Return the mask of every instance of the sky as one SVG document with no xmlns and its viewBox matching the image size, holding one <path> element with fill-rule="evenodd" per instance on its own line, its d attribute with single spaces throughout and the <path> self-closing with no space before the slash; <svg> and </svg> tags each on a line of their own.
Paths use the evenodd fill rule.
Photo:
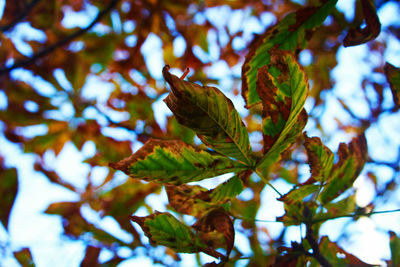
<svg viewBox="0 0 400 267">
<path fill-rule="evenodd" d="M 6 141 L 4 136 L 0 135 L 0 147 L 8 166 L 17 167 L 19 175 L 19 192 L 11 216 L 9 237 L 0 226 L 0 242 L 9 245 L 10 250 L 6 251 L 0 265 L 6 267 L 18 266 L 17 262 L 10 257 L 10 252 L 27 246 L 31 249 L 37 266 L 79 266 L 84 254 L 85 245 L 80 241 L 70 241 L 62 236 L 61 217 L 42 214 L 50 203 L 77 200 L 77 196 L 50 183 L 40 174 L 33 171 L 34 157 L 23 153 L 19 147 Z M 362 116 L 369 116 L 365 112 L 365 103 L 359 99 L 358 93 L 363 75 L 369 75 L 372 67 L 362 62 L 365 57 L 370 57 L 373 65 L 373 55 L 367 55 L 368 51 L 365 45 L 348 48 L 341 48 L 338 57 L 338 65 L 333 71 L 333 76 L 337 81 L 332 91 L 328 93 L 327 100 L 328 111 L 323 114 L 324 127 L 332 131 L 337 131 L 336 117 L 344 118 L 349 117 L 341 108 L 334 96 L 351 100 L 348 104 L 357 106 L 357 111 Z M 347 230 L 353 233 L 351 239 L 339 243 L 350 252 L 371 263 L 378 263 L 380 258 L 390 259 L 389 241 L 386 229 L 390 229 L 400 233 L 400 214 L 383 214 L 360 219 Z M 45 161 L 56 169 L 64 179 L 83 189 L 85 185 L 83 177 L 88 176 L 89 166 L 81 162 L 86 158 L 93 156 L 95 152 L 94 143 L 87 142 L 80 152 L 71 144 L 67 144 L 57 157 L 51 152 L 46 152 Z M 375 142 L 369 146 L 371 155 L 377 159 L 389 160 L 397 156 L 397 152 L 392 150 L 385 140 L 390 138 L 399 144 L 400 140 L 396 137 L 400 129 L 399 114 L 389 115 L 368 130 L 367 138 Z M 216 25 L 224 21 L 229 21 L 230 30 L 234 31 L 242 27 L 253 32 L 263 32 L 265 28 L 275 22 L 274 18 L 266 14 L 262 18 L 261 23 L 251 18 L 249 12 L 235 12 L 231 15 L 229 7 L 209 10 L 206 15 Z M 283 227 L 281 223 L 273 222 L 276 217 L 283 214 L 283 204 L 276 200 L 277 194 L 267 186 L 262 193 L 262 205 L 257 219 L 270 222 L 259 222 L 260 227 L 266 226 L 271 236 L 276 236 Z M 232 69 L 222 62 L 216 62 L 208 71 L 213 78 L 221 79 L 221 89 L 233 102 L 238 111 L 242 114 L 246 113 L 241 96 L 234 96 L 230 91 L 233 82 L 225 78 L 226 74 L 233 73 L 239 76 L 241 72 L 240 66 Z M 162 56 L 160 39 L 154 35 L 150 35 L 141 49 L 152 76 L 162 80 L 161 70 L 164 64 Z M 358 204 L 365 207 L 374 197 L 373 185 L 366 177 L 367 167 L 354 184 Z M 87 98 L 95 98 L 104 103 L 113 87 L 102 83 L 94 76 L 89 79 L 83 90 Z M 100 225 L 119 238 L 128 240 L 130 235 L 116 228 L 116 223 L 110 218 L 102 218 L 88 208 L 82 210 L 90 222 Z M 18 49 L 28 55 L 32 54 L 31 49 L 21 40 L 27 37 L 38 40 L 45 36 L 26 25 L 14 30 L 12 34 Z M 86 26 L 96 15 L 97 9 L 90 8 L 84 13 L 71 13 L 63 22 L 67 27 Z M 326 234 L 333 241 L 339 237 L 342 227 L 348 223 L 349 219 L 337 219 L 326 223 L 321 227 L 321 235 Z M 44 95 L 52 95 L 54 88 L 22 70 L 15 70 L 11 74 L 17 78 L 28 80 L 41 90 Z M 396 66 L 400 66 L 400 44 L 398 40 L 391 40 L 385 56 L 388 62 Z M 157 121 L 162 125 L 171 113 L 162 100 L 166 96 L 162 96 L 153 105 Z M 397 18 L 400 11 L 387 4 L 379 14 L 383 28 Z M 145 201 L 160 211 L 164 211 L 167 200 L 165 190 L 158 196 L 152 195 Z M 292 226 L 284 242 L 299 241 L 304 234 L 304 228 Z M 338 132 L 327 145 L 335 152 L 339 143 L 350 141 L 348 135 Z M 147 258 L 136 257 L 118 266 L 130 266 L 137 264 L 144 266 L 153 266 Z M 339 0 L 338 7 L 346 11 L 346 16 L 351 17 L 354 1 Z M 100 185 L 107 173 L 106 167 L 96 167 L 92 174 Z M 71 107 L 65 104 L 53 117 L 66 119 L 71 116 Z M 379 210 L 397 209 L 400 202 L 400 193 L 395 200 L 378 206 Z M 197 184 L 210 188 L 230 177 L 226 175 L 212 180 L 203 181 Z M 250 253 L 244 237 L 237 233 L 235 242 L 244 253 Z M 279 179 L 271 183 L 283 193 L 292 189 L 290 185 Z M 379 167 L 380 181 L 388 180 L 392 176 L 391 169 Z M 185 44 L 178 37 L 174 42 L 174 52 L 179 55 L 185 48 Z M 71 86 L 61 71 L 55 75 L 65 89 Z M 44 130 L 39 127 L 26 130 L 26 135 L 37 135 Z M 182 255 L 188 266 L 194 264 L 192 255 Z M 306 129 L 310 135 L 321 135 L 316 131 L 312 131 L 313 125 L 310 121 Z M 209 60 L 217 58 L 214 47 L 210 47 Z M 104 260 L 112 255 L 104 249 L 99 257 Z M 240 197 L 244 199 L 252 197 L 248 190 L 244 190 Z M 142 216 L 147 215 L 147 211 L 141 208 L 135 215 Z M 0 93 L 0 109 L 5 106 L 4 96 Z M 122 139 L 133 138 L 125 133 L 118 133 Z M 208 37 L 211 43 L 217 36 L 211 32 Z M 135 25 L 120 25 L 121 31 Z M 93 111 L 85 115 L 96 118 L 97 114 Z M 117 179 L 123 181 L 127 177 L 120 173 Z M 204 261 L 213 261 L 212 257 L 202 256 Z M 136 41 L 134 37 L 126 41 L 134 45 Z M 118 26 L 118 19 L 112 14 L 114 24 Z M 103 133 L 114 134 L 110 127 Z M 307 53 L 300 59 L 307 63 Z M 313 103 L 307 102 L 306 109 L 311 107 Z M 120 251 L 121 255 L 127 255 L 128 251 Z M 256 135 L 250 137 L 256 139 L 262 137 Z M 304 169 L 304 176 L 308 174 L 308 169 Z M 174 69 L 176 75 L 182 71 Z M 237 47 L 244 46 L 239 41 Z M 245 265 L 245 260 L 237 266 Z M 266 240 L 268 236 L 260 236 Z M 65 166 L 75 166 L 70 169 Z M 0 121 L 0 128 L 4 127 Z M 391 104 L 389 99 L 387 105 Z"/>
</svg>

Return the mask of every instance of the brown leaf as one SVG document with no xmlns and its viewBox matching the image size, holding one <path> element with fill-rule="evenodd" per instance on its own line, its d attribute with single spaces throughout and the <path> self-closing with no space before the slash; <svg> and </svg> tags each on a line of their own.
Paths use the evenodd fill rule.
<svg viewBox="0 0 400 267">
<path fill-rule="evenodd" d="M 344 47 L 354 46 L 362 44 L 372 40 L 376 38 L 379 34 L 381 30 L 381 25 L 378 17 L 376 13 L 375 5 L 373 0 L 361 0 L 362 8 L 365 20 L 366 27 L 362 29 L 358 28 L 353 28 L 349 30 L 346 36 L 343 41 Z"/>
<path fill-rule="evenodd" d="M 100 266 L 99 261 L 98 263 L 98 258 L 101 251 L 101 249 L 100 247 L 88 246 L 86 249 L 85 255 L 80 265 L 80 267 L 96 267 Z"/>
<path fill-rule="evenodd" d="M 208 213 L 193 225 L 193 228 L 199 233 L 200 239 L 211 247 L 216 248 L 222 246 L 226 248 L 226 258 L 228 257 L 233 247 L 235 234 L 233 223 L 229 215 L 223 208 L 218 208 L 213 210 Z M 219 234 L 222 234 L 224 238 L 222 240 Z"/>
</svg>

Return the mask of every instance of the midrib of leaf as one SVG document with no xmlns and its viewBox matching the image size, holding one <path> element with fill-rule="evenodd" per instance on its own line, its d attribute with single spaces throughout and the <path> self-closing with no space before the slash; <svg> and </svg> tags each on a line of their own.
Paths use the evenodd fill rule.
<svg viewBox="0 0 400 267">
<path fill-rule="evenodd" d="M 208 115 L 208 117 L 216 123 L 224 132 L 233 142 L 247 161 L 246 164 L 247 165 L 249 166 L 251 162 L 251 160 L 245 152 L 229 132 L 226 128 L 224 128 L 222 124 L 218 122 L 220 121 L 215 119 L 209 111 L 208 105 L 208 101 L 204 101 L 207 103 L 207 109 L 208 110 L 204 109 L 203 105 L 198 105 L 200 104 L 196 101 L 194 102 L 190 100 L 191 102 Z M 229 113 L 229 105 L 227 104 L 225 105 L 228 110 L 227 114 L 231 114 L 232 112 L 235 113 L 235 111 L 231 109 L 231 113 Z M 235 130 L 236 128 L 239 132 L 240 130 L 240 128 L 239 130 L 236 124 L 235 126 Z M 219 111 L 217 117 L 219 118 Z M 215 93 L 214 90 L 213 93 Z M 216 109 L 217 111 L 219 110 L 217 109 Z M 229 125 L 229 120 L 228 123 Z M 240 132 L 239 135 L 240 137 Z"/>
</svg>

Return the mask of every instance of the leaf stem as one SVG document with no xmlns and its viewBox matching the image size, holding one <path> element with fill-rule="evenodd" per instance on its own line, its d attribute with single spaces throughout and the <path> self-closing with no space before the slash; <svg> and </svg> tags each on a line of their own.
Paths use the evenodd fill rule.
<svg viewBox="0 0 400 267">
<path fill-rule="evenodd" d="M 280 193 L 266 178 L 261 174 L 259 170 L 255 169 L 255 173 L 268 185 L 281 197 L 284 195 Z"/>
<path fill-rule="evenodd" d="M 400 212 L 400 209 L 396 209 L 394 210 L 378 211 L 374 211 L 366 213 L 359 213 L 347 214 L 338 216 L 334 216 L 320 219 L 314 220 L 313 219 L 312 223 L 316 223 L 325 221 L 335 219 L 349 217 L 366 216 L 368 217 L 375 214 L 379 214 L 396 212 Z"/>
</svg>

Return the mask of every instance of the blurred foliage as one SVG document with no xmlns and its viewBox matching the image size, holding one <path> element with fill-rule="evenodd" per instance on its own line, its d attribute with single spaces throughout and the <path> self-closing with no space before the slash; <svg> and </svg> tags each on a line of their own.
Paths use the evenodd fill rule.
<svg viewBox="0 0 400 267">
<path fill-rule="evenodd" d="M 387 53 L 392 43 L 400 40 L 400 23 L 395 23 L 381 27 L 377 14 L 389 5 L 400 9 L 399 1 L 357 0 L 351 17 L 335 6 L 336 1 L 311 0 L 297 1 L 251 1 L 89 0 L 59 1 L 15 0 L 6 2 L 0 24 L 0 127 L 2 140 L 16 144 L 26 153 L 34 157 L 34 170 L 42 174 L 52 183 L 73 193 L 78 200 L 53 203 L 43 212 L 61 217 L 64 234 L 72 240 L 80 240 L 87 246 L 80 266 L 113 266 L 138 255 L 145 255 L 155 263 L 167 265 L 180 259 L 178 252 L 205 252 L 223 260 L 207 266 L 225 265 L 230 266 L 247 261 L 249 266 L 316 266 L 327 261 L 334 265 L 365 264 L 325 236 L 320 236 L 318 230 L 325 221 L 340 217 L 358 218 L 371 215 L 399 189 L 400 143 L 392 138 L 386 138 L 386 145 L 397 153 L 397 158 L 386 160 L 373 155 L 376 136 L 365 134 L 372 128 L 382 124 L 388 116 L 399 116 L 399 61 L 388 62 Z M 229 172 L 235 166 L 236 176 L 210 190 L 196 185 L 166 185 L 170 210 L 181 217 L 177 219 L 169 213 L 156 213 L 145 199 L 161 193 L 166 172 L 170 176 L 169 161 L 179 159 L 173 164 L 199 172 L 196 153 L 203 156 L 212 172 L 219 168 L 219 174 Z M 277 180 L 285 181 L 294 188 L 278 197 L 284 204 L 285 214 L 276 220 L 287 226 L 303 224 L 307 229 L 301 243 L 284 244 L 286 226 L 279 236 L 262 245 L 259 236 L 269 230 L 256 221 L 263 189 Z M 338 64 L 338 53 L 346 46 L 356 45 L 364 43 L 368 56 L 361 60 L 372 70 L 361 75 L 361 84 L 354 84 L 358 94 L 345 98 L 333 89 L 341 77 L 334 77 L 332 71 Z M 112 162 L 128 173 L 126 164 L 115 163 L 130 156 L 130 164 L 139 158 L 151 161 L 147 154 L 164 154 L 165 168 L 146 181 L 128 179 L 121 181 L 118 171 L 108 167 L 104 180 L 96 184 L 92 175 L 96 169 Z M 85 183 L 83 188 L 62 176 L 48 161 L 49 155 L 58 156 L 68 144 L 82 152 L 88 146 L 95 146 L 94 153 L 83 159 L 90 168 L 89 176 L 77 178 Z M 19 170 L 7 163 L 8 152 L 0 146 L 0 220 L 6 232 L 10 229 L 9 218 L 18 195 Z M 238 122 L 226 127 L 219 122 L 210 129 L 194 129 L 193 124 L 211 121 L 186 105 L 191 98 L 209 103 L 202 98 L 201 91 L 213 95 L 210 116 L 227 116 L 229 122 Z M 168 91 L 162 75 L 162 67 L 168 64 L 176 74 L 191 69 L 185 85 L 176 75 L 163 73 L 176 97 L 190 86 L 197 88 L 196 94 L 182 100 L 170 95 L 167 102 L 178 117 L 163 114 L 163 109 L 155 109 Z M 365 207 L 357 207 L 353 185 L 365 163 L 365 175 L 374 185 L 376 198 Z M 112 218 L 130 238 L 122 240 L 91 220 L 84 211 L 88 209 L 102 217 Z M 129 222 L 132 218 L 144 226 L 144 232 L 153 242 L 177 249 L 163 248 L 168 257 L 158 258 L 155 248 L 142 242 L 144 236 Z M 139 147 L 155 140 L 173 140 L 175 154 L 145 146 L 142 155 L 132 153 Z M 387 233 L 392 256 L 386 263 L 395 265 L 399 262 L 399 233 L 394 230 Z M 30 248 L 19 248 L 8 253 L 24 266 L 35 266 Z M 196 240 L 192 247 L 181 248 L 164 234 L 174 235 L 170 228 L 177 221 L 184 231 L 178 237 L 187 243 Z M 252 253 L 247 255 L 233 245 L 234 231 L 247 237 Z M 337 136 L 346 136 L 349 145 L 341 144 L 336 154 L 325 145 Z M 332 98 L 336 104 L 335 126 L 324 123 Z M 285 90 L 288 72 L 291 79 L 305 86 L 289 95 Z M 193 226 L 183 225 L 181 213 L 199 219 Z M 388 168 L 392 176 L 387 179 L 380 178 L 379 167 Z M 130 217 L 141 208 L 152 214 L 147 217 Z M 309 113 L 307 130 L 320 138 L 301 135 Z M 239 115 L 234 108 L 245 103 L 251 108 Z M 99 262 L 102 249 L 112 253 L 108 260 Z M 312 176 L 307 180 L 302 170 L 309 163 Z M 213 89 L 203 89 L 209 84 L 218 86 L 228 98 Z M 178 164 L 183 153 L 190 154 L 191 161 Z M 263 180 L 243 168 L 241 164 L 258 171 Z M 240 198 L 242 190 L 251 191 L 251 199 Z M 359 113 L 357 101 L 361 101 L 367 110 Z M 268 88 L 273 83 L 279 90 L 271 95 Z M 280 66 L 274 69 L 265 67 L 270 61 Z M 308 81 L 307 114 L 303 108 L 306 95 Z M 266 75 L 264 80 L 256 81 L 257 75 Z M 248 78 L 250 86 L 239 88 Z M 195 132 L 200 133 L 201 146 L 195 136 Z M 214 248 L 224 248 L 224 256 Z M 225 104 L 224 114 L 217 108 Z M 297 109 L 288 112 L 293 102 Z M 215 151 L 207 151 L 204 144 L 208 145 Z M 131 253 L 118 253 L 125 248 Z M 241 92 L 246 102 L 238 98 Z M 273 53 L 285 56 L 274 58 Z M 149 173 L 135 178 L 149 177 Z M 225 135 L 215 135 L 222 130 Z M 81 15 L 87 22 L 80 22 Z"/>
</svg>

